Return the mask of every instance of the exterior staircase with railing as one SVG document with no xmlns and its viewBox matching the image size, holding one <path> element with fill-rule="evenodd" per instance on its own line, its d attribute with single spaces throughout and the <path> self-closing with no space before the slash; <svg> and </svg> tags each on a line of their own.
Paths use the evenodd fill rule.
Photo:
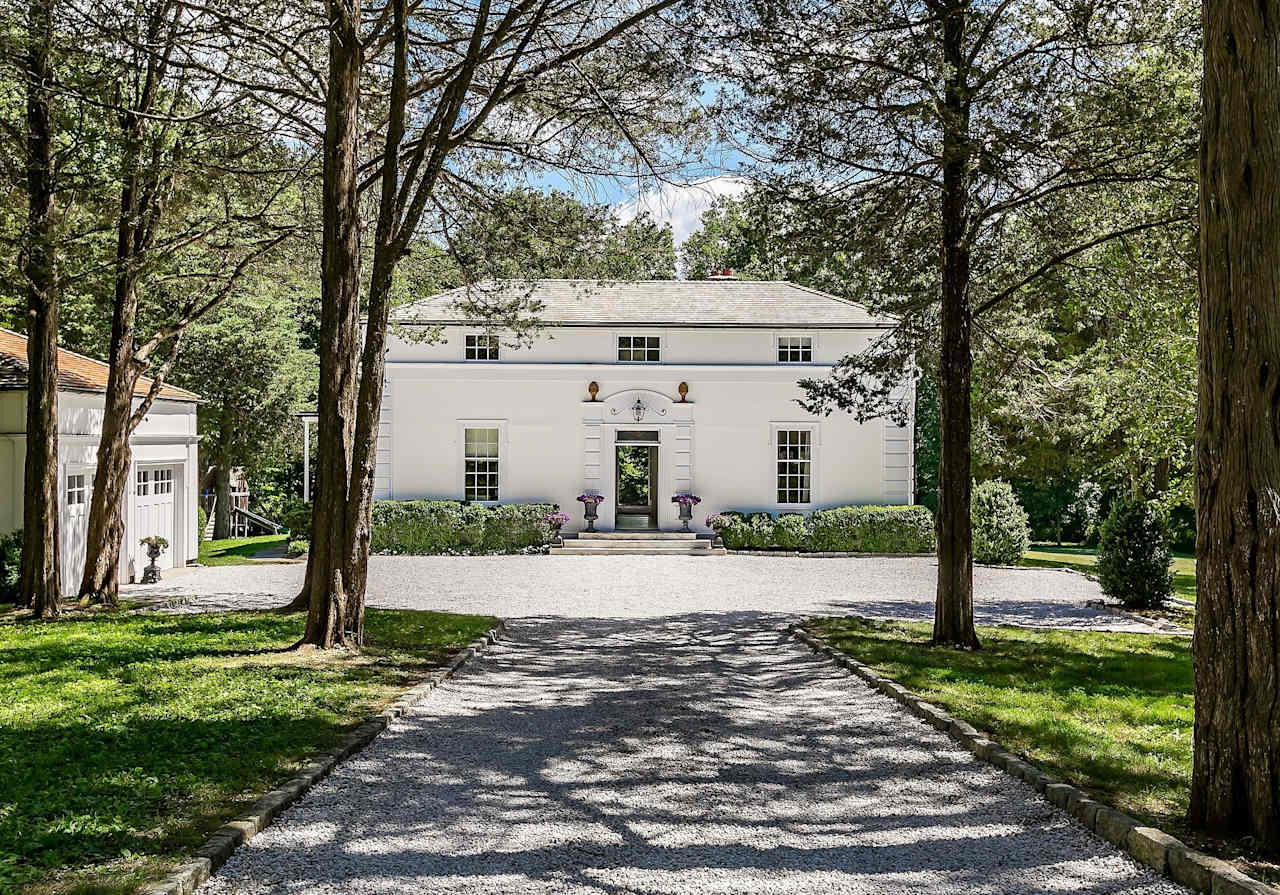
<svg viewBox="0 0 1280 895">
<path fill-rule="evenodd" d="M 714 545 L 712 536 L 689 532 L 633 531 L 615 531 L 611 532 L 583 532 L 565 535 L 561 546 L 552 546 L 550 553 L 554 555 L 675 555 L 702 556 L 725 555 L 725 549 Z"/>
</svg>

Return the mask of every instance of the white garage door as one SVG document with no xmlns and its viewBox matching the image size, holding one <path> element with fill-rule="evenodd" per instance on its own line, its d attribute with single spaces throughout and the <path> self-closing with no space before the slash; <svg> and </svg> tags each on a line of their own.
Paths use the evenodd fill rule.
<svg viewBox="0 0 1280 895">
<path fill-rule="evenodd" d="M 136 524 L 135 544 L 140 538 L 158 535 L 166 539 L 170 546 L 162 552 L 156 563 L 162 570 L 173 567 L 175 536 L 175 467 L 137 468 L 135 475 L 135 502 Z M 141 580 L 141 568 L 149 563 L 144 548 L 139 548 L 140 565 L 136 574 Z"/>
</svg>

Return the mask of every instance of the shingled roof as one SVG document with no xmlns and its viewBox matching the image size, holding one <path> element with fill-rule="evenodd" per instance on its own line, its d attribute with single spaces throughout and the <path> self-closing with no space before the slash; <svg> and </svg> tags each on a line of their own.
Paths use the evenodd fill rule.
<svg viewBox="0 0 1280 895">
<path fill-rule="evenodd" d="M 686 327 L 860 328 L 892 326 L 892 320 L 875 317 L 861 305 L 786 281 L 717 280 L 669 281 L 526 280 L 496 281 L 451 290 L 403 305 L 393 312 L 391 322 L 413 324 L 457 324 L 471 321 L 458 301 L 469 299 L 484 305 L 525 298 L 541 303 L 538 319 L 548 325 L 575 326 L 624 325 L 672 325 Z"/>
<path fill-rule="evenodd" d="M 66 390 L 105 392 L 109 368 L 106 363 L 59 347 L 58 367 L 59 389 Z M 0 391 L 26 388 L 29 368 L 27 358 L 27 339 L 24 335 L 0 327 Z M 159 392 L 159 398 L 181 401 L 199 401 L 199 395 L 171 385 L 163 385 Z M 139 397 L 146 396 L 153 380 L 140 376 L 133 393 Z"/>
</svg>

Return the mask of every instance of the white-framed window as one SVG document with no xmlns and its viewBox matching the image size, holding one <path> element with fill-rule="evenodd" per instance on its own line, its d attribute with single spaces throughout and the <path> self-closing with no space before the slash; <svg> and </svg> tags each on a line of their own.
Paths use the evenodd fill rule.
<svg viewBox="0 0 1280 895">
<path fill-rule="evenodd" d="M 809 429 L 798 429 L 778 428 L 775 435 L 776 453 L 776 485 L 777 503 L 783 505 L 806 505 L 812 503 L 812 480 L 813 432 Z"/>
<path fill-rule="evenodd" d="M 66 502 L 68 506 L 82 505 L 86 503 L 87 497 L 87 483 L 85 474 L 80 473 L 66 475 Z"/>
<path fill-rule="evenodd" d="M 476 427 L 468 426 L 463 429 L 464 453 L 464 499 L 469 501 L 490 502 L 499 500 L 500 440 L 500 429 L 496 427 Z"/>
<path fill-rule="evenodd" d="M 777 337 L 777 362 L 781 364 L 792 363 L 813 363 L 813 340 L 812 336 L 782 335 Z"/>
<path fill-rule="evenodd" d="M 153 494 L 160 495 L 173 493 L 174 475 L 172 469 L 159 469 L 153 471 L 152 478 Z"/>
<path fill-rule="evenodd" d="M 661 337 L 656 335 L 618 335 L 617 340 L 617 358 L 619 362 L 640 363 L 656 363 L 661 361 Z"/>
<path fill-rule="evenodd" d="M 151 482 L 151 470 L 140 469 L 136 471 L 136 485 L 135 490 L 137 496 L 148 496 L 151 492 L 150 488 Z"/>
<path fill-rule="evenodd" d="M 465 335 L 464 359 L 470 361 L 494 361 L 499 359 L 500 343 L 497 334 L 481 333 Z"/>
</svg>

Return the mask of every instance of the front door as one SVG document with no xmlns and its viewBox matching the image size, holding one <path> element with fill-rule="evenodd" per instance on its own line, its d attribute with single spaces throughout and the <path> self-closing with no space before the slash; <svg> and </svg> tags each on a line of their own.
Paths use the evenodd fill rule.
<svg viewBox="0 0 1280 895">
<path fill-rule="evenodd" d="M 616 528 L 620 530 L 657 530 L 658 435 L 657 431 L 623 430 L 617 433 L 615 479 Z"/>
</svg>

